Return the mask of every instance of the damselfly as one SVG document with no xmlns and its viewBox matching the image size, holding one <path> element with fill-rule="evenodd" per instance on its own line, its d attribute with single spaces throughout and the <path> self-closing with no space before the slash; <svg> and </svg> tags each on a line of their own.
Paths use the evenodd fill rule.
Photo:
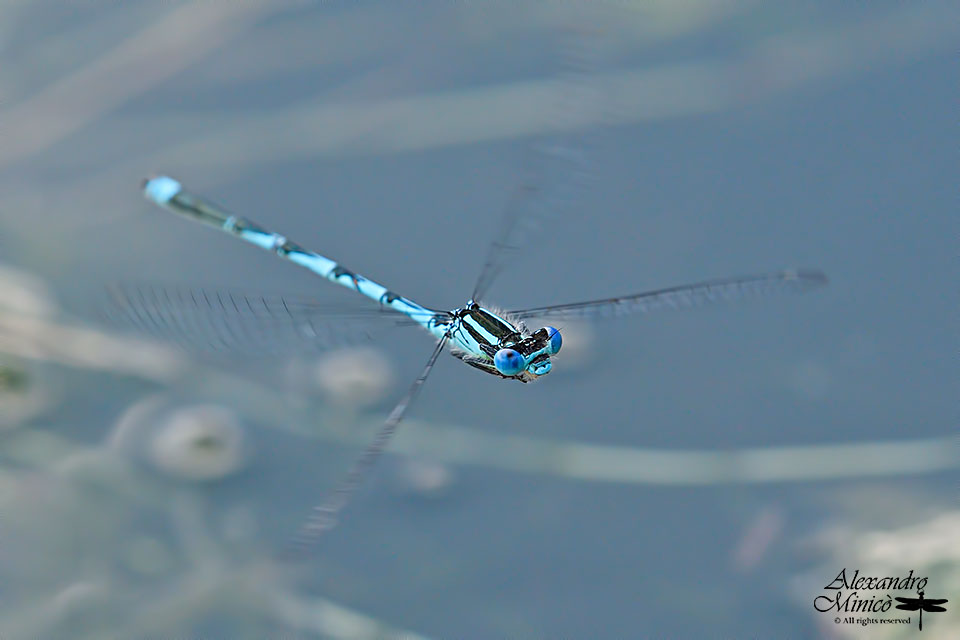
<svg viewBox="0 0 960 640">
<path fill-rule="evenodd" d="M 175 179 L 161 175 L 144 181 L 144 194 L 155 203 L 185 217 L 219 229 L 310 270 L 324 278 L 358 292 L 384 308 L 404 315 L 431 334 L 438 341 L 423 370 L 390 414 L 374 440 L 356 462 L 329 501 L 317 508 L 298 539 L 303 545 L 313 541 L 321 533 L 335 525 L 337 515 L 387 444 L 444 348 L 449 344 L 453 355 L 482 372 L 508 380 L 530 382 L 548 374 L 553 366 L 552 359 L 562 349 L 562 333 L 552 325 L 530 328 L 525 323 L 536 318 L 553 319 L 639 313 L 784 292 L 801 292 L 826 284 L 826 277 L 817 270 L 787 270 L 765 275 L 721 279 L 590 301 L 500 312 L 485 307 L 481 301 L 502 261 L 502 254 L 512 246 L 501 238 L 494 243 L 470 299 L 461 307 L 450 310 L 438 310 L 414 302 L 324 256 L 305 249 L 277 233 L 271 232 L 244 218 L 238 217 L 187 190 Z M 270 304 L 262 298 L 228 296 L 211 303 L 238 312 Z M 285 310 L 294 318 L 295 312 L 287 306 Z M 287 305 L 281 298 L 273 305 Z M 163 322 L 164 318 L 151 318 L 152 322 Z"/>
<path fill-rule="evenodd" d="M 586 175 L 583 151 L 590 145 L 584 122 L 598 121 L 596 94 L 590 80 L 600 48 L 590 40 L 591 30 L 579 27 L 562 56 L 566 69 L 557 88 L 558 113 L 542 115 L 552 132 L 575 131 L 568 140 L 556 135 L 554 144 L 540 147 L 541 177 L 524 183 L 509 202 L 503 224 L 491 245 L 470 297 L 463 306 L 449 310 L 425 307 L 325 257 L 306 249 L 246 219 L 234 215 L 186 189 L 175 179 L 161 175 L 144 181 L 144 194 L 153 202 L 180 215 L 224 231 L 357 292 L 377 303 L 380 308 L 423 328 L 436 339 L 436 346 L 419 376 L 391 412 L 378 433 L 327 501 L 317 507 L 295 541 L 295 548 L 306 548 L 336 523 L 336 517 L 384 449 L 444 348 L 449 345 L 451 354 L 480 371 L 503 379 L 529 382 L 548 375 L 562 346 L 561 332 L 550 323 L 569 317 L 589 318 L 670 309 L 781 292 L 801 292 L 824 285 L 827 278 L 817 270 L 787 270 L 765 275 L 721 279 L 591 301 L 499 312 L 484 304 L 489 288 L 509 260 L 523 254 L 546 220 L 573 203 Z M 319 346 L 354 328 L 353 323 L 312 303 L 275 296 L 235 295 L 231 293 L 140 288 L 121 292 L 120 303 L 135 315 L 134 321 L 149 328 L 174 328 L 179 337 L 188 339 L 198 332 L 246 349 L 252 344 L 250 327 L 265 317 L 284 319 L 284 329 Z M 545 320 L 542 326 L 527 327 L 535 318 Z M 213 311 L 213 320 L 198 312 Z"/>
</svg>

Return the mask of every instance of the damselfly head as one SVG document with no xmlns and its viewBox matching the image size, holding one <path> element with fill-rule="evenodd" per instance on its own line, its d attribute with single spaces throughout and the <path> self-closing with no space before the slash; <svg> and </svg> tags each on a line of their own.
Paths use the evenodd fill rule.
<svg viewBox="0 0 960 640">
<path fill-rule="evenodd" d="M 531 353 L 526 357 L 515 348 L 505 347 L 498 350 L 494 357 L 494 364 L 498 372 L 507 377 L 519 377 L 527 381 L 532 380 L 531 376 L 541 376 L 547 374 L 551 370 L 552 364 L 548 353 L 542 350 Z"/>
<path fill-rule="evenodd" d="M 505 346 L 498 350 L 494 356 L 494 365 L 500 373 L 506 376 L 517 376 L 523 374 L 529 374 L 533 376 L 541 376 L 549 373 L 552 367 L 550 357 L 558 352 L 562 345 L 562 339 L 558 329 L 551 327 L 544 327 L 516 343 Z"/>
</svg>

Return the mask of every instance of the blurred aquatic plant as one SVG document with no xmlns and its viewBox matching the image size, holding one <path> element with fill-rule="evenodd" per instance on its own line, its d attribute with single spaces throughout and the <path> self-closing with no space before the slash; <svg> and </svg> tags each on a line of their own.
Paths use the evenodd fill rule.
<svg viewBox="0 0 960 640">
<path fill-rule="evenodd" d="M 0 264 L 0 310 L 8 311 L 36 317 L 49 317 L 58 311 L 59 307 L 51 291 L 43 279 L 20 269 Z"/>
<path fill-rule="evenodd" d="M 56 80 L 28 99 L 6 109 L 1 113 L 8 123 L 6 143 L 0 153 L 0 167 L 40 152 L 126 101 L 150 89 L 249 28 L 272 7 L 269 2 L 250 0 L 236 5 L 207 0 L 192 0 L 173 7 L 166 14 L 145 20 L 142 27 L 75 70 Z M 115 81 L 119 70 L 138 68 L 138 73 L 123 73 L 123 82 Z M 68 111 L 62 108 L 65 103 L 72 105 Z"/>
<path fill-rule="evenodd" d="M 545 133 L 544 110 L 556 100 L 557 83 L 537 79 L 527 82 L 465 90 L 442 91 L 370 102 L 298 104 L 266 116 L 258 113 L 256 124 L 244 113 L 210 122 L 194 136 L 172 141 L 149 162 L 164 165 L 177 163 L 183 170 L 207 175 L 235 175 L 251 162 L 275 162 L 320 154 L 373 154 L 396 153 Z M 958 36 L 955 8 L 943 2 L 899 7 L 840 26 L 815 25 L 744 42 L 742 55 L 730 58 L 708 58 L 647 68 L 608 71 L 599 80 L 611 87 L 616 102 L 610 111 L 622 123 L 722 112 L 750 100 L 759 100 L 809 84 L 861 71 L 885 60 L 916 57 L 917 53 L 943 49 Z M 710 23 L 689 21 L 682 30 L 694 30 Z M 567 125 L 576 129 L 592 123 L 571 120 Z M 124 126 L 141 128 L 146 124 L 129 122 Z M 442 121 L 433 116 L 443 112 Z"/>
<path fill-rule="evenodd" d="M 445 497 L 449 494 L 454 484 L 456 475 L 450 466 L 437 461 L 420 457 L 415 457 L 403 460 L 393 473 L 391 480 L 391 488 L 398 494 L 417 498 L 434 499 Z"/>
<path fill-rule="evenodd" d="M 230 48 L 231 58 L 181 74 L 163 90 L 183 97 L 195 91 L 231 90 L 237 81 L 255 82 L 265 69 L 293 71 L 322 64 L 347 69 L 360 56 L 393 54 L 405 41 L 381 26 L 385 12 L 359 6 L 331 16 L 320 10 L 277 17 L 267 25 L 255 23 L 273 8 L 268 2 L 224 9 L 229 25 L 217 20 L 216 3 L 192 2 L 146 24 L 135 10 L 121 14 L 131 38 L 120 46 L 83 59 L 79 69 L 66 68 L 51 86 L 30 86 L 36 77 L 50 77 L 49 62 L 37 63 L 16 82 L 17 93 L 30 97 L 0 112 L 17 143 L 0 150 L 0 166 L 57 145 L 56 165 L 81 172 L 83 180 L 35 183 L 13 180 L 6 201 L 15 207 L 36 207 L 37 190 L 62 203 L 96 202 L 96 209 L 81 219 L 59 220 L 60 226 L 105 222 L 129 211 L 127 196 L 114 185 L 130 183 L 132 167 L 176 166 L 180 172 L 204 175 L 207 188 L 236 177 L 249 167 L 323 155 L 386 154 L 544 134 L 543 108 L 555 99 L 556 84 L 540 78 L 470 88 L 432 87 L 413 94 L 377 96 L 384 81 L 383 69 L 374 69 L 341 85 L 320 89 L 308 98 L 272 108 L 268 112 L 189 110 L 170 105 L 162 110 L 115 112 L 109 119 L 102 116 L 123 101 L 147 91 L 219 44 L 244 33 Z M 610 9 L 607 29 L 626 58 L 647 53 L 652 42 L 695 37 L 721 25 L 734 30 L 735 53 L 610 70 L 603 75 L 617 97 L 611 110 L 617 122 L 629 123 L 719 112 L 887 65 L 900 64 L 948 50 L 959 34 L 956 5 L 943 0 L 873 8 L 859 7 L 840 20 L 827 5 L 810 9 L 798 21 L 796 9 L 740 1 L 704 2 L 596 3 Z M 549 2 L 504 13 L 462 5 L 448 15 L 461 17 L 446 24 L 452 29 L 493 35 L 520 28 L 552 28 L 570 15 Z M 56 127 L 37 126 L 39 113 L 57 113 L 67 94 L 86 99 L 84 107 L 56 117 Z M 108 121 L 96 131 L 98 144 L 71 146 L 66 135 Z M 288 56 L 292 43 L 309 34 L 328 46 Z M 138 68 L 136 87 L 111 80 L 118 70 Z M 96 21 L 78 35 L 93 40 Z M 129 146 L 148 131 L 147 145 Z M 380 37 L 349 37 L 351 31 Z M 570 122 L 576 128 L 590 123 Z"/>
<path fill-rule="evenodd" d="M 26 388 L 28 377 L 24 371 L 13 366 L 5 365 L 0 364 L 0 388 L 5 392 L 17 392 Z"/>
<path fill-rule="evenodd" d="M 0 264 L 0 430 L 16 427 L 39 415 L 54 404 L 56 394 L 50 373 L 38 364 L 8 351 L 3 348 L 5 342 L 13 343 L 17 338 L 4 321 L 5 318 L 20 318 L 24 324 L 50 317 L 58 311 L 58 305 L 45 282 L 40 278 L 22 270 Z"/>
<path fill-rule="evenodd" d="M 172 415 L 153 438 L 151 444 L 151 459 L 156 466 L 172 475 L 194 480 L 218 479 L 233 474 L 242 467 L 244 460 L 244 436 L 236 415 L 226 408 L 217 406 L 193 406 L 179 409 Z"/>
<path fill-rule="evenodd" d="M 197 481 L 223 479 L 241 469 L 249 452 L 239 417 L 230 408 L 214 405 L 175 405 L 171 400 L 154 396 L 134 404 L 119 419 L 108 441 L 111 449 L 137 460 L 148 462 L 157 469 L 173 477 Z"/>
<path fill-rule="evenodd" d="M 785 522 L 785 518 L 781 508 L 773 506 L 767 506 L 757 511 L 748 521 L 741 537 L 734 548 L 730 558 L 733 568 L 741 572 L 749 572 L 755 570 L 763 561 L 776 541 L 782 536 Z"/>
<path fill-rule="evenodd" d="M 49 375 L 41 375 L 41 367 L 21 359 L 8 357 L 0 353 L 0 431 L 17 427 L 40 415 L 54 404 L 56 395 Z"/>
<path fill-rule="evenodd" d="M 7 442 L 4 459 L 18 463 L 20 468 L 0 467 L 0 490 L 4 543 L 0 558 L 4 579 L 18 585 L 0 601 L 0 633 L 12 637 L 64 637 L 79 638 L 167 636 L 197 636 L 200 630 L 215 628 L 221 637 L 256 638 L 278 633 L 303 633 L 313 637 L 348 638 L 423 637 L 386 624 L 322 598 L 309 598 L 296 593 L 291 573 L 272 562 L 273 550 L 258 545 L 248 504 L 222 508 L 209 502 L 203 492 L 139 471 L 123 450 L 140 438 L 129 429 L 106 446 L 82 447 L 39 430 L 23 430 Z M 174 415 L 173 424 L 204 422 L 225 423 L 219 408 L 182 409 L 191 415 Z M 144 402 L 138 409 L 142 417 L 150 413 Z"/>
<path fill-rule="evenodd" d="M 354 347 L 335 351 L 322 355 L 316 364 L 313 375 L 317 385 L 327 398 L 336 403 L 357 407 L 375 404 L 383 399 L 393 382 L 394 375 L 389 360 L 377 349 L 366 347 Z"/>
</svg>

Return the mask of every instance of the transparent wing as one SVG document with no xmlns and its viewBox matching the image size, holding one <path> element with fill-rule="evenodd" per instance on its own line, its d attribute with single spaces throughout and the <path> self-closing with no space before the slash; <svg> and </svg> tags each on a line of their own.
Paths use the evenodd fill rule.
<svg viewBox="0 0 960 640">
<path fill-rule="evenodd" d="M 800 293 L 823 286 L 829 281 L 822 272 L 814 270 L 787 270 L 772 274 L 721 279 L 605 299 L 576 303 L 534 308 L 508 312 L 508 316 L 523 319 L 538 317 L 547 318 L 599 317 L 621 315 L 700 306 L 706 304 L 734 301 L 782 293 Z"/>
<path fill-rule="evenodd" d="M 419 393 L 446 343 L 449 335 L 445 335 L 438 342 L 426 365 L 419 376 L 413 383 L 403 398 L 398 402 L 377 434 L 361 455 L 357 458 L 337 487 L 327 500 L 314 508 L 310 516 L 294 537 L 283 555 L 288 557 L 308 554 L 324 534 L 336 526 L 338 514 L 348 503 L 395 433 L 407 410 Z"/>
<path fill-rule="evenodd" d="M 580 29 L 571 31 L 574 35 L 561 55 L 564 69 L 555 85 L 557 99 L 553 113 L 543 114 L 547 126 L 558 133 L 548 135 L 533 145 L 529 173 L 507 201 L 499 230 L 490 245 L 471 298 L 479 302 L 505 267 L 526 251 L 548 220 L 575 206 L 585 191 L 590 177 L 588 153 L 596 142 L 596 131 L 589 129 L 586 124 L 596 121 L 599 107 L 598 91 L 593 80 L 600 56 L 596 32 Z"/>
<path fill-rule="evenodd" d="M 138 284 L 113 286 L 108 289 L 108 300 L 103 314 L 117 325 L 130 327 L 160 339 L 170 341 L 185 349 L 209 353 L 225 352 L 256 356 L 267 356 L 318 351 L 367 341 L 376 329 L 394 324 L 415 324 L 407 316 L 372 304 L 367 308 L 350 308 L 307 297 L 243 293 L 222 289 Z"/>
</svg>

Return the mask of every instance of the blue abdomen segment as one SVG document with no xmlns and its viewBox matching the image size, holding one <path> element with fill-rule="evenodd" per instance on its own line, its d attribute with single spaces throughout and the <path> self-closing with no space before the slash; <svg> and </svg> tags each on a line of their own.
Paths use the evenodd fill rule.
<svg viewBox="0 0 960 640">
<path fill-rule="evenodd" d="M 356 291 L 378 303 L 408 316 L 439 338 L 444 334 L 446 328 L 431 321 L 437 313 L 390 291 L 385 287 L 351 271 L 333 260 L 304 248 L 288 240 L 285 236 L 269 231 L 246 219 L 235 216 L 185 190 L 179 182 L 167 176 L 157 176 L 144 182 L 144 195 L 155 203 L 185 217 L 222 230 L 260 248 L 268 250 L 329 280 Z"/>
</svg>

